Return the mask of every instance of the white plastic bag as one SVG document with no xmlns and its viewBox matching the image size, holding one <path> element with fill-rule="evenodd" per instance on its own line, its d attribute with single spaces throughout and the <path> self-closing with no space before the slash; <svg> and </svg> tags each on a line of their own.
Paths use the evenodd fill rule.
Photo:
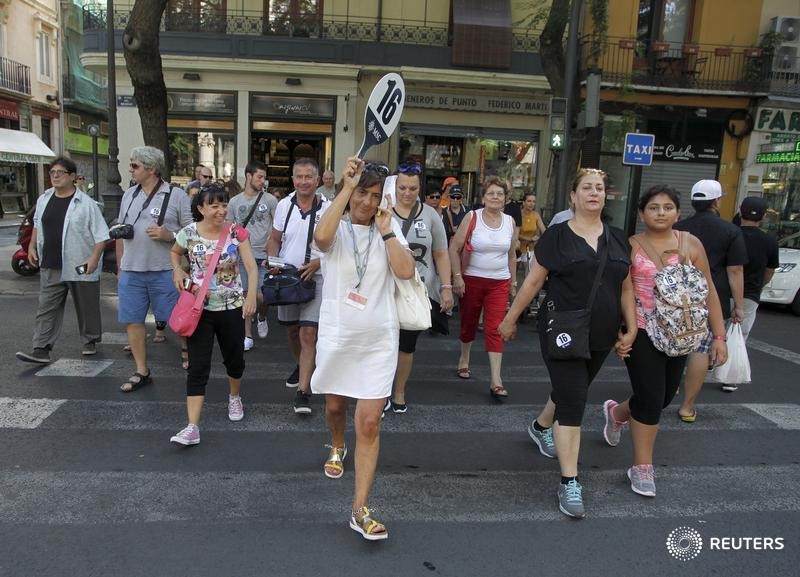
<svg viewBox="0 0 800 577">
<path fill-rule="evenodd" d="M 750 366 L 744 338 L 742 332 L 740 323 L 731 323 L 727 330 L 727 338 L 728 358 L 726 363 L 714 369 L 713 375 L 715 380 L 721 383 L 728 384 L 736 384 L 749 383 L 751 380 Z"/>
</svg>

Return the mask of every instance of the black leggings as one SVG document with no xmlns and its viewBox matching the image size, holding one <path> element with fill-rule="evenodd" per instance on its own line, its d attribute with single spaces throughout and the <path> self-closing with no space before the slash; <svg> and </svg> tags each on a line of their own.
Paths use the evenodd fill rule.
<svg viewBox="0 0 800 577">
<path fill-rule="evenodd" d="M 663 408 L 667 407 L 673 399 L 678 389 L 686 362 L 688 356 L 670 357 L 655 348 L 645 330 L 640 328 L 637 333 L 630 356 L 625 361 L 633 392 L 629 402 L 631 414 L 636 421 L 646 425 L 658 425 Z"/>
<path fill-rule="evenodd" d="M 223 311 L 210 311 L 204 310 L 194 334 L 187 339 L 187 344 L 189 356 L 189 366 L 187 378 L 187 396 L 200 396 L 205 395 L 205 389 L 210 374 L 214 340 L 215 335 L 227 370 L 227 375 L 231 378 L 238 379 L 242 377 L 245 368 L 244 355 L 244 321 L 241 308 Z"/>
<path fill-rule="evenodd" d="M 548 357 L 544 330 L 539 330 L 540 342 L 543 359 L 549 374 L 552 388 L 551 399 L 555 405 L 555 411 L 554 420 L 563 426 L 577 426 L 581 425 L 587 399 L 589 386 L 599 371 L 611 349 L 591 351 L 591 358 L 587 360 L 553 360 Z"/>
</svg>

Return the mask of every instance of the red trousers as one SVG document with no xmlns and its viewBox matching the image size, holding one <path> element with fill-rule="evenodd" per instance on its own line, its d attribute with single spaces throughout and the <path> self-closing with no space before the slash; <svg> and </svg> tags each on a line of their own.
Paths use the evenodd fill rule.
<svg viewBox="0 0 800 577">
<path fill-rule="evenodd" d="M 461 320 L 459 340 L 464 343 L 474 342 L 482 308 L 484 315 L 484 334 L 487 352 L 503 352 L 503 342 L 497 330 L 506 313 L 511 279 L 501 280 L 490 279 L 465 275 L 463 279 L 465 284 L 465 292 L 459 303 Z"/>
</svg>

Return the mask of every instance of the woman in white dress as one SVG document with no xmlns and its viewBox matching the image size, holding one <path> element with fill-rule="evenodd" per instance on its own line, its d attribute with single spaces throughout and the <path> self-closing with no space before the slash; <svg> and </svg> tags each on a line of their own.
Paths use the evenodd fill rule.
<svg viewBox="0 0 800 577">
<path fill-rule="evenodd" d="M 388 209 L 378 209 L 382 199 L 383 181 L 390 171 L 386 165 L 366 162 L 351 156 L 343 171 L 342 188 L 316 227 L 314 237 L 316 245 L 323 254 L 321 264 L 324 279 L 317 346 L 316 367 L 311 383 L 312 393 L 326 395 L 326 417 L 332 440 L 324 471 L 329 478 L 340 478 L 344 473 L 346 415 L 350 397 L 357 399 L 354 420 L 356 437 L 355 454 L 355 492 L 349 526 L 368 540 L 387 539 L 388 532 L 385 526 L 373 518 L 367 506 L 378 458 L 381 417 L 385 399 L 390 395 L 398 356 L 399 327 L 394 299 L 394 282 L 392 273 L 401 279 L 409 279 L 414 275 L 415 264 L 399 226 L 391 217 L 391 199 L 387 196 Z"/>
</svg>

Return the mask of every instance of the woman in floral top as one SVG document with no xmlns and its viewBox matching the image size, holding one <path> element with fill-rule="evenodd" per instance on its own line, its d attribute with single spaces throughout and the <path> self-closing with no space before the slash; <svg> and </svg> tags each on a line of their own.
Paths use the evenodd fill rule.
<svg viewBox="0 0 800 577">
<path fill-rule="evenodd" d="M 247 231 L 236 225 L 230 225 L 225 221 L 228 197 L 226 192 L 220 185 L 210 185 L 203 188 L 192 200 L 191 210 L 195 222 L 185 227 L 177 233 L 171 255 L 174 282 L 177 289 L 182 290 L 187 279 L 191 279 L 191 291 L 196 292 L 205 280 L 209 285 L 203 312 L 195 332 L 187 340 L 189 355 L 189 366 L 187 380 L 187 399 L 188 425 L 170 440 L 182 445 L 196 445 L 200 440 L 198 425 L 209 375 L 215 334 L 226 367 L 230 386 L 228 414 L 230 420 L 239 422 L 243 417 L 243 408 L 239 392 L 244 366 L 244 319 L 251 317 L 256 310 L 257 269 Z M 206 279 L 208 266 L 221 236 L 227 232 L 227 237 L 211 279 Z M 239 271 L 240 258 L 248 274 L 248 292 L 245 298 Z M 188 276 L 181 266 L 181 255 L 187 253 L 192 268 Z"/>
</svg>

